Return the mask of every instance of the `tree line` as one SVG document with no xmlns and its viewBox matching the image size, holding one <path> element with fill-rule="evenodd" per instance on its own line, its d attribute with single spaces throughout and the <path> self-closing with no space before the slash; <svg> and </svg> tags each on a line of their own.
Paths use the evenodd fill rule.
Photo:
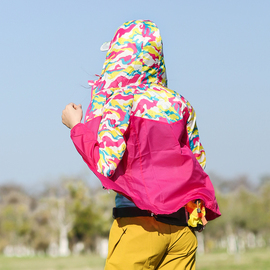
<svg viewBox="0 0 270 270">
<path fill-rule="evenodd" d="M 270 176 L 265 176 L 256 184 L 249 181 L 247 177 L 243 176 L 230 180 L 223 179 L 215 175 L 211 175 L 211 178 L 215 187 L 217 200 L 219 204 L 222 216 L 212 222 L 209 223 L 203 233 L 204 239 L 204 247 L 208 250 L 215 248 L 224 248 L 230 253 L 242 252 L 250 248 L 263 247 L 270 246 Z"/>
<path fill-rule="evenodd" d="M 48 254 L 54 256 L 66 256 L 72 253 L 91 252 L 96 252 L 100 243 L 108 238 L 110 227 L 112 223 L 112 207 L 114 207 L 114 200 L 115 192 L 103 190 L 101 186 L 93 187 L 88 183 L 79 178 L 63 178 L 45 187 L 39 193 L 31 194 L 22 186 L 7 184 L 0 186 L 0 252 L 10 256 L 19 254 L 24 255 Z M 223 248 L 230 252 L 238 252 L 250 248 L 270 245 L 270 176 L 263 177 L 260 183 L 256 186 L 252 185 L 245 177 L 239 177 L 230 181 L 221 178 L 213 174 L 211 178 L 215 186 L 217 199 L 222 213 L 221 217 L 208 223 L 205 230 L 197 236 L 200 241 L 201 252 L 206 252 L 216 248 Z"/>
<path fill-rule="evenodd" d="M 75 249 L 81 246 L 80 251 L 92 252 L 96 250 L 97 239 L 108 238 L 109 231 L 112 221 L 111 209 L 114 204 L 114 196 L 113 192 L 108 193 L 99 187 L 92 188 L 86 181 L 76 178 L 60 179 L 56 184 L 51 184 L 38 194 L 30 195 L 22 186 L 14 185 L 2 185 L 0 188 L 0 251 L 13 255 L 15 247 L 20 254 L 20 252 L 28 254 L 49 254 L 57 256 L 67 256 Z"/>
</svg>

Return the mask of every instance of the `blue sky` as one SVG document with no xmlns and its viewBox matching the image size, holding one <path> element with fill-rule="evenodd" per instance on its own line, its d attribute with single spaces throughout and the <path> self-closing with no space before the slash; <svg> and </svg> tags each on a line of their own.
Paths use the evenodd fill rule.
<svg viewBox="0 0 270 270">
<path fill-rule="evenodd" d="M 231 0 L 223 1 L 196 0 L 192 1 L 173 0 L 167 1 L 121 1 L 51 0 L 41 1 L 27 0 L 0 1 L 0 29 L 1 33 L 0 52 L 0 91 L 1 113 L 0 184 L 12 181 L 30 186 L 37 186 L 49 180 L 56 180 L 62 176 L 86 175 L 91 181 L 92 177 L 69 138 L 69 131 L 61 122 L 61 113 L 67 103 L 73 102 L 82 104 L 84 109 L 88 106 L 90 95 L 86 82 L 100 72 L 106 55 L 98 50 L 104 41 L 109 41 L 118 27 L 126 21 L 134 19 L 151 19 L 159 26 L 163 40 L 169 87 L 183 95 L 195 107 L 200 134 L 207 156 L 207 172 L 213 172 L 228 179 L 246 174 L 253 182 L 258 182 L 261 176 L 270 174 L 269 157 L 269 143 L 270 57 L 270 1 Z"/>
</svg>

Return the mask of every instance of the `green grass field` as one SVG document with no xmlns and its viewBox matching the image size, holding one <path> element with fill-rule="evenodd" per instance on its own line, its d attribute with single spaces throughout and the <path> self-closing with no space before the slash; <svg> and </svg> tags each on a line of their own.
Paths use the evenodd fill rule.
<svg viewBox="0 0 270 270">
<path fill-rule="evenodd" d="M 71 270 L 102 270 L 104 266 L 105 260 L 96 256 L 76 256 L 64 258 L 37 257 L 29 258 L 11 258 L 0 256 L 0 270 Z M 248 251 L 243 254 L 239 254 L 235 256 L 224 253 L 214 253 L 197 256 L 197 270 L 266 270 L 270 270 L 270 250 L 263 249 L 265 250 L 256 250 Z"/>
<path fill-rule="evenodd" d="M 214 253 L 202 255 L 197 256 L 197 264 L 196 270 L 254 270 L 270 270 L 270 249 L 257 249 L 255 250 L 250 250 L 242 254 L 230 255 L 226 253 Z"/>
<path fill-rule="evenodd" d="M 20 258 L 11 258 L 0 256 L 0 269 L 3 270 L 103 270 L 105 263 L 105 259 L 96 256 L 90 255 L 92 256 L 73 256 L 64 258 L 62 257 L 58 258 L 44 257 Z"/>
</svg>

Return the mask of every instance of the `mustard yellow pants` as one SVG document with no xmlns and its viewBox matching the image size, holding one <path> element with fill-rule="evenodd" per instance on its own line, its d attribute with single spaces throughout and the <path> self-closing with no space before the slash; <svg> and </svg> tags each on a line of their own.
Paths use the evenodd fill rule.
<svg viewBox="0 0 270 270">
<path fill-rule="evenodd" d="M 195 254 L 197 247 L 197 240 L 195 234 L 187 227 L 171 225 L 166 224 L 156 221 L 154 217 L 132 217 L 130 218 L 119 218 L 114 221 L 110 233 L 109 241 L 108 256 L 106 261 L 105 270 L 142 270 L 146 269 L 179 270 L 195 270 Z"/>
</svg>

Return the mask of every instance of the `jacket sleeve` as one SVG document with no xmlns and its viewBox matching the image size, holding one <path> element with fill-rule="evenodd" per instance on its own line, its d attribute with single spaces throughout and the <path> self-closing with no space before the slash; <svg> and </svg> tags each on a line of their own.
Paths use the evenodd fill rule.
<svg viewBox="0 0 270 270">
<path fill-rule="evenodd" d="M 77 150 L 81 155 L 91 170 L 97 171 L 108 178 L 113 175 L 126 150 L 126 145 L 124 137 L 124 134 L 128 127 L 129 123 L 131 109 L 133 102 L 133 94 L 121 92 L 121 94 L 115 95 L 105 104 L 102 116 L 98 128 L 90 125 L 95 122 L 95 118 L 84 124 L 79 124 L 74 127 L 71 132 L 71 138 Z"/>
<path fill-rule="evenodd" d="M 187 102 L 187 103 L 189 114 L 187 121 L 186 130 L 187 128 L 187 144 L 193 153 L 203 169 L 205 169 L 206 165 L 206 157 L 204 149 L 200 141 L 199 134 L 196 122 L 196 115 L 195 111 L 191 105 Z"/>
</svg>

